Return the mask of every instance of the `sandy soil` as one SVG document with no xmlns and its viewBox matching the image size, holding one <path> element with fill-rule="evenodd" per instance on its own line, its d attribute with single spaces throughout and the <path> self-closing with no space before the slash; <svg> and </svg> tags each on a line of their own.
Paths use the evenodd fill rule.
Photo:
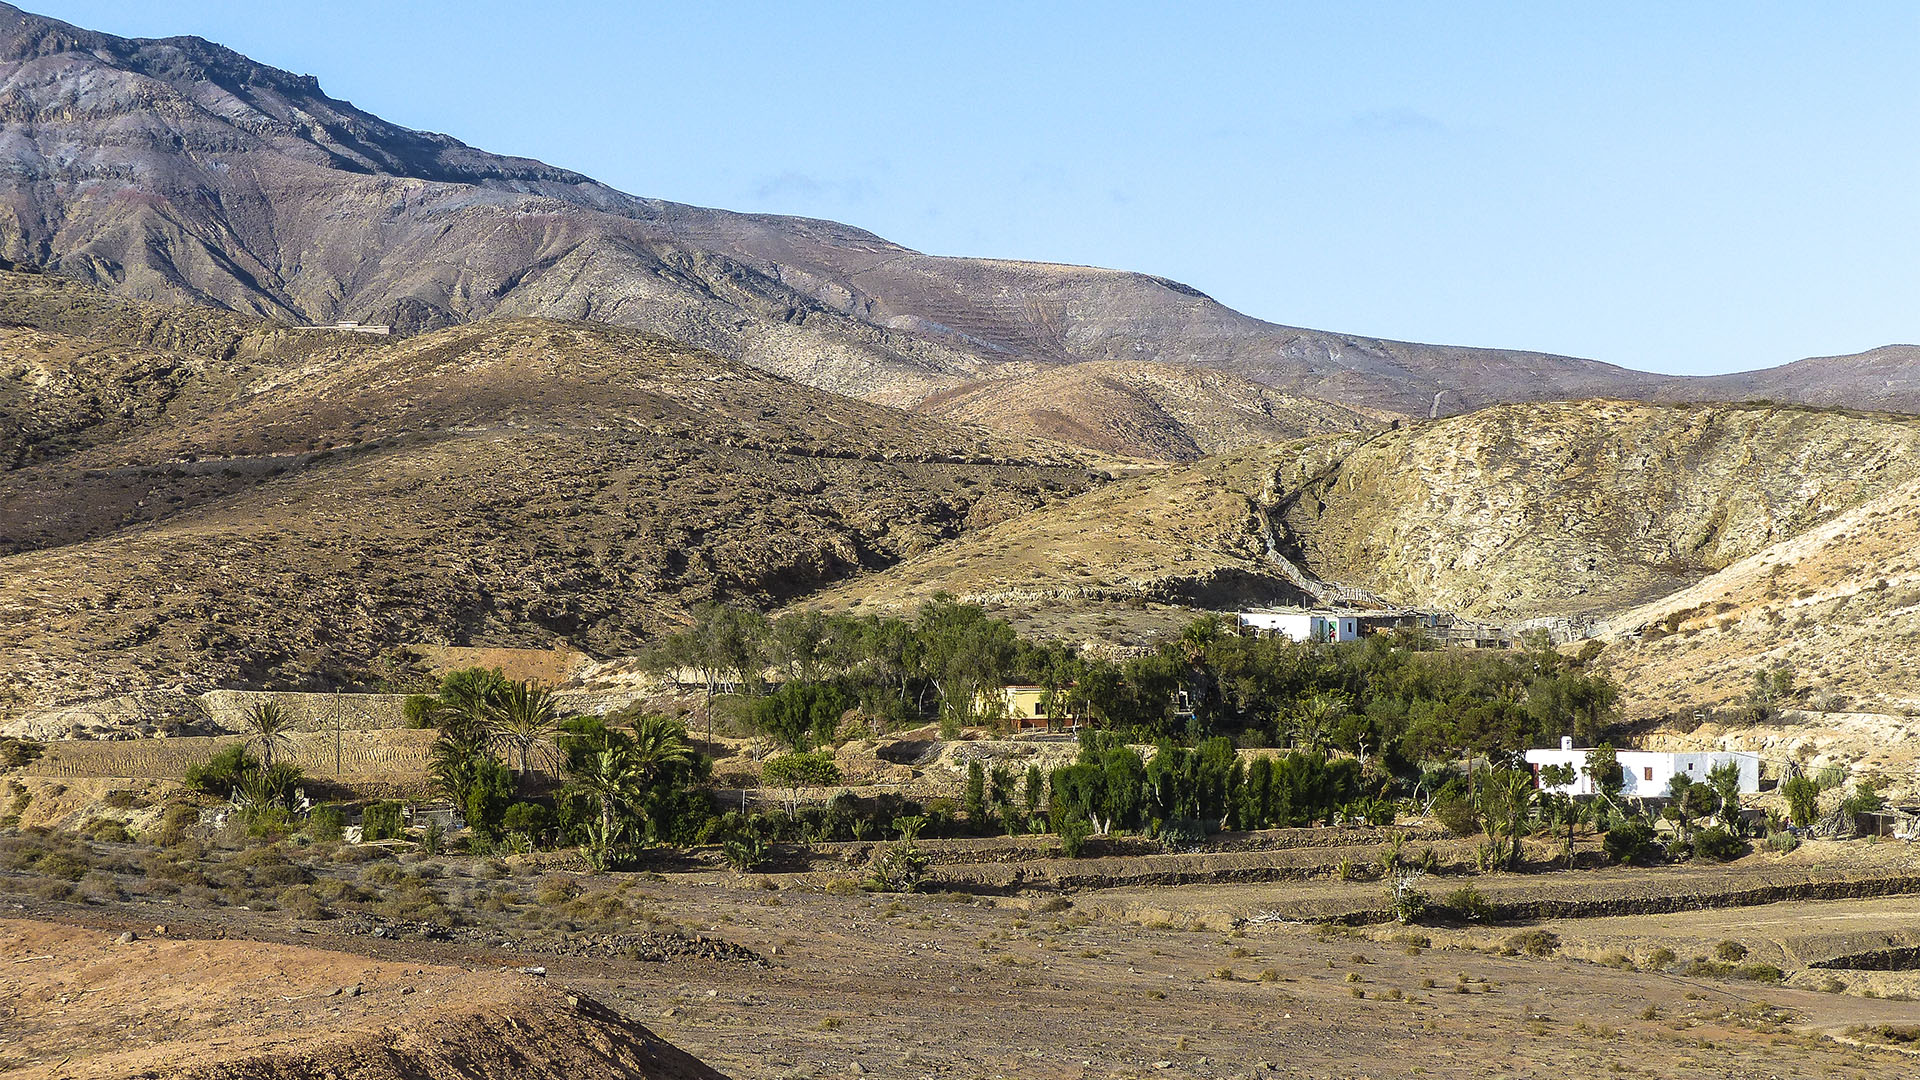
<svg viewBox="0 0 1920 1080">
<path fill-rule="evenodd" d="M 0 942 L 0 973 L 10 1000 L 37 1001 L 31 1034 L 7 1034 L 0 1056 L 43 1062 L 31 1076 L 127 1076 L 101 1046 L 129 1035 L 165 1045 L 175 1029 L 201 1047 L 232 1037 L 269 1050 L 275 1038 L 298 1050 L 319 1029 L 430 1031 L 415 1020 L 454 993 L 483 1012 L 553 987 L 602 1001 L 729 1075 L 742 1078 L 877 1077 L 1536 1077 L 1550 1060 L 1558 1076 L 1620 1075 L 1674 1077 L 1880 1076 L 1913 1067 L 1897 1050 L 1848 1042 L 1855 1024 L 1920 1024 L 1920 1003 L 1609 967 L 1563 955 L 1533 958 L 1403 939 L 1276 920 L 1226 929 L 1140 923 L 1112 911 L 1110 896 L 832 895 L 787 879 L 719 873 L 647 877 L 648 902 L 677 924 L 758 950 L 768 965 L 699 959 L 647 963 L 585 948 L 577 956 L 521 953 L 508 941 L 379 940 L 346 932 L 352 920 L 300 921 L 277 912 L 191 911 L 152 902 L 20 904 L 21 913 L 87 928 L 42 930 L 58 949 L 24 937 Z M 1353 883 L 1314 881 L 1277 885 L 1167 887 L 1151 891 L 1165 907 L 1197 908 L 1280 887 L 1338 896 Z M 111 960 L 131 955 L 215 975 L 220 995 L 197 994 Z M 1789 925 L 1810 907 L 1796 902 L 1700 914 L 1694 938 L 1714 937 L 1713 917 Z M 172 937 L 228 935 L 225 941 L 109 943 L 121 927 L 143 930 L 170 916 Z M 1609 935 L 1671 934 L 1670 916 L 1589 921 Z M 53 1072 L 49 1056 L 77 1037 L 104 1071 Z M 1714 869 L 1648 871 L 1647 887 L 1702 888 Z M 81 954 L 55 971 L 8 960 L 66 950 Z M 550 969 L 544 984 L 500 972 L 530 963 Z M 361 997 L 303 997 L 358 982 Z M 1902 899 L 1878 916 L 1903 923 L 1913 905 Z M 526 1040 L 508 1028 L 499 1036 L 517 1048 Z M 1542 889 L 1556 888 L 1554 875 L 1532 875 Z"/>
<path fill-rule="evenodd" d="M 689 1080 L 714 1074 L 639 1028 L 525 974 L 383 961 L 349 953 L 241 940 L 182 940 L 154 927 L 130 939 L 100 928 L 0 919 L 0 1075 L 27 1078 L 156 1077 L 460 1077 L 534 1080 L 592 1075 L 646 1076 Z"/>
</svg>

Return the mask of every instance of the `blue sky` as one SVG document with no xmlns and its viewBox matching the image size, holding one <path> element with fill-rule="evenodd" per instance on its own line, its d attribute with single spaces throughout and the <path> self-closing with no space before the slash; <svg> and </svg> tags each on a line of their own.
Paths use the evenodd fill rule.
<svg viewBox="0 0 1920 1080">
<path fill-rule="evenodd" d="M 1677 374 L 1736 370 L 1920 338 L 1920 4 L 913 4 L 374 3 L 270 4 L 208 0 L 38 0 L 30 9 L 129 37 L 197 33 L 280 67 L 319 76 L 325 90 L 393 121 L 579 170 L 627 191 L 705 205 L 836 218 L 923 251 L 1105 265 L 1176 277 L 1247 313 L 1286 324 L 1413 340 L 1548 350 Z"/>
</svg>

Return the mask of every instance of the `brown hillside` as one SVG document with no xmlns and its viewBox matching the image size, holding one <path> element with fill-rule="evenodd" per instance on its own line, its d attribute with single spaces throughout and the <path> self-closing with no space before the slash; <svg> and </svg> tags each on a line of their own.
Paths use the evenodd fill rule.
<svg viewBox="0 0 1920 1080">
<path fill-rule="evenodd" d="M 64 316 L 99 328 L 100 337 L 65 336 L 35 325 L 0 334 L 0 370 L 29 373 L 2 383 L 21 467 L 0 474 L 0 585 L 0 679 L 15 708 L 165 686 L 286 685 L 365 679 L 400 644 L 544 646 L 561 640 L 593 652 L 629 652 L 695 600 L 718 597 L 777 602 L 1087 487 L 1087 472 L 1055 447 L 1010 441 L 804 387 L 631 330 L 534 320 L 478 323 L 392 343 L 358 339 L 205 357 L 117 343 L 112 318 Z M 120 304 L 86 288 L 58 286 L 71 308 Z M 7 276 L 0 289 L 42 290 L 45 279 Z"/>
<path fill-rule="evenodd" d="M 1808 692 L 1802 702 L 1822 709 L 1911 714 L 1920 710 L 1920 481 L 1909 481 L 1796 536 L 1755 553 L 1681 591 L 1610 619 L 1610 628 L 1621 636 L 1605 653 L 1624 686 L 1653 712 L 1740 703 L 1751 687 L 1753 674 L 1784 664 L 1792 667 L 1796 683 Z"/>
<path fill-rule="evenodd" d="M 988 602 L 1186 600 L 1211 607 L 1266 602 L 1295 596 L 1299 573 L 1375 592 L 1392 601 L 1502 619 L 1606 613 L 1665 595 L 1785 538 L 1795 536 L 1920 475 L 1920 420 L 1765 406 L 1674 406 L 1583 402 L 1507 406 L 1377 433 L 1334 436 L 1225 454 L 1120 482 L 1048 507 L 828 592 L 822 602 L 857 608 L 909 606 L 941 589 Z"/>
<path fill-rule="evenodd" d="M 722 1080 L 721 1074 L 609 1009 L 528 976 L 375 960 L 340 952 L 254 941 L 181 940 L 159 937 L 117 942 L 115 932 L 12 919 L 0 924 L 0 945 L 15 962 L 7 971 L 7 1075 L 27 1080 L 82 1076 L 110 1080 L 309 1080 L 346 1076 L 360 1080 L 564 1080 L 587 1076 L 663 1080 Z"/>
<path fill-rule="evenodd" d="M 1011 435 L 1039 437 L 1115 455 L 1181 462 L 1259 444 L 1287 442 L 1314 435 L 1373 428 L 1378 422 L 1337 404 L 1281 393 L 1256 382 L 1221 372 L 1163 364 L 1095 361 L 1061 367 L 1023 378 L 996 379 L 939 392 L 916 406 L 915 411 L 944 418 L 969 421 Z"/>
</svg>

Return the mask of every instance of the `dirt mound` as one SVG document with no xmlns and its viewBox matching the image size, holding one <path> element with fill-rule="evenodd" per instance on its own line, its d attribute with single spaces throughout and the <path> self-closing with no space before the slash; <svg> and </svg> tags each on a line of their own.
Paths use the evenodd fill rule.
<svg viewBox="0 0 1920 1080">
<path fill-rule="evenodd" d="M 0 974 L 6 1042 L 0 1046 L 0 1069 L 11 1077 L 190 1078 L 197 1080 L 454 1080 L 542 1080 L 594 1076 L 697 1080 L 721 1075 L 609 1009 L 524 974 L 409 966 L 307 948 L 238 941 L 189 941 L 117 937 L 115 933 L 23 921 L 0 921 L 0 954 L 12 960 Z"/>
</svg>

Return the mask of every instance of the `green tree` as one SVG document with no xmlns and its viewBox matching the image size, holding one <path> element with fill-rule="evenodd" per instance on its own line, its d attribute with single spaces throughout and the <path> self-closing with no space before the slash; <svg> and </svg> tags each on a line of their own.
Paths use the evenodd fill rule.
<svg viewBox="0 0 1920 1080">
<path fill-rule="evenodd" d="M 1625 777 L 1619 764 L 1617 751 L 1609 744 L 1603 743 L 1587 752 L 1585 763 L 1585 771 L 1596 790 L 1610 804 L 1616 803 L 1624 787 Z"/>
<path fill-rule="evenodd" d="M 855 704 L 850 694 L 837 685 L 800 682 L 789 682 L 774 692 L 754 702 L 749 719 L 754 727 L 796 751 L 804 751 L 832 741 L 842 716 Z"/>
<path fill-rule="evenodd" d="M 1736 835 L 1741 831 L 1739 818 L 1741 806 L 1740 779 L 1740 767 L 1736 761 L 1728 760 L 1708 771 L 1707 782 L 1718 798 L 1718 814 L 1721 825 Z"/>
<path fill-rule="evenodd" d="M 1817 781 L 1805 775 L 1797 773 L 1782 782 L 1781 790 L 1788 806 L 1790 822 L 1797 828 L 1808 828 L 1816 818 L 1818 811 L 1818 798 L 1822 790 Z"/>
<path fill-rule="evenodd" d="M 290 712 L 280 703 L 270 700 L 254 702 L 243 714 L 242 725 L 246 748 L 257 748 L 259 759 L 263 767 L 269 768 L 290 754 L 292 749 L 292 718 Z"/>
<path fill-rule="evenodd" d="M 976 760 L 969 763 L 966 775 L 963 804 L 965 813 L 969 823 L 976 832 L 985 830 L 987 816 L 986 777 L 985 769 L 980 761 Z"/>
<path fill-rule="evenodd" d="M 1030 764 L 1025 776 L 1023 797 L 1026 811 L 1029 816 L 1037 816 L 1041 811 L 1045 802 L 1045 782 L 1043 774 L 1038 764 Z"/>
<path fill-rule="evenodd" d="M 516 774 L 523 779 L 528 774 L 536 760 L 543 764 L 550 762 L 555 749 L 554 740 L 560 729 L 555 701 L 551 692 L 530 681 L 503 682 L 485 704 L 484 711 L 491 739 L 506 749 L 511 759 L 517 758 Z"/>
<path fill-rule="evenodd" d="M 1539 794 L 1534 784 L 1534 778 L 1529 772 L 1516 769 L 1494 770 L 1479 788 L 1480 809 L 1485 828 L 1491 838 L 1504 847 L 1503 859 L 1505 866 L 1514 867 L 1520 863 L 1522 851 L 1521 839 L 1525 836 Z"/>
</svg>

